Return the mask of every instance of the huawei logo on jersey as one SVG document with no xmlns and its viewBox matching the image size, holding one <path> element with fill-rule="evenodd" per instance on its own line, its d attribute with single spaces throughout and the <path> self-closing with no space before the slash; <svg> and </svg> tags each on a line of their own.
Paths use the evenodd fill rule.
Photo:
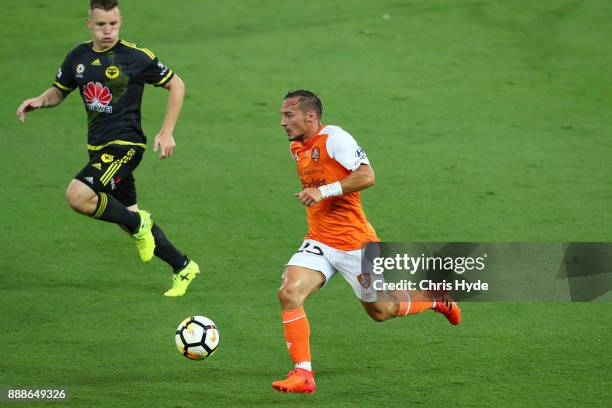
<svg viewBox="0 0 612 408">
<path fill-rule="evenodd" d="M 91 111 L 107 113 L 112 113 L 112 107 L 108 105 L 112 99 L 112 94 L 108 88 L 99 82 L 94 83 L 90 82 L 83 87 L 83 93 L 87 107 Z"/>
</svg>

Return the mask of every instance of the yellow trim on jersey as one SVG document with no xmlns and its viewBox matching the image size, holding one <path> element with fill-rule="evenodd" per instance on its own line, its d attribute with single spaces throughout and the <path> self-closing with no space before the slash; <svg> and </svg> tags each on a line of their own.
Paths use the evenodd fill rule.
<svg viewBox="0 0 612 408">
<path fill-rule="evenodd" d="M 102 215 L 105 210 L 107 205 L 108 199 L 106 194 L 100 191 L 99 195 L 100 205 L 99 203 L 98 209 L 94 215 L 94 218 L 98 218 Z"/>
<path fill-rule="evenodd" d="M 136 44 L 128 42 L 124 40 L 120 40 L 120 41 L 122 44 L 135 49 L 139 50 L 143 52 L 153 60 L 154 58 L 155 60 L 155 54 L 150 50 L 146 48 L 141 48 L 136 45 Z"/>
<path fill-rule="evenodd" d="M 99 145 L 95 146 L 93 145 L 87 144 L 87 149 L 93 151 L 97 151 L 102 149 L 110 145 L 121 145 L 134 146 L 141 147 L 146 150 L 146 144 L 126 141 L 120 140 L 114 140 L 112 141 L 107 143 L 103 145 Z"/>
<path fill-rule="evenodd" d="M 54 85 L 61 89 L 61 90 L 70 92 L 70 91 L 74 90 L 72 89 L 67 87 L 56 81 L 52 84 Z"/>
<path fill-rule="evenodd" d="M 174 72 L 170 69 L 168 73 L 166 74 L 164 78 L 163 78 L 158 82 L 153 85 L 163 85 L 173 73 Z"/>
<path fill-rule="evenodd" d="M 96 53 L 102 53 L 107 51 L 111 49 L 117 45 L 121 40 L 120 40 L 113 44 L 113 45 L 100 50 L 97 50 L 93 47 L 95 47 L 92 40 L 92 45 L 91 50 L 95 52 Z"/>
<path fill-rule="evenodd" d="M 104 185 L 106 185 L 119 169 L 121 167 L 121 163 L 120 162 L 116 162 L 112 164 L 111 164 L 103 175 L 100 179 L 101 183 Z"/>
<path fill-rule="evenodd" d="M 130 149 L 125 156 L 111 164 L 107 169 L 100 179 L 101 183 L 105 186 L 110 181 L 120 168 L 121 166 L 131 160 L 131 159 L 135 153 L 135 149 Z"/>
</svg>

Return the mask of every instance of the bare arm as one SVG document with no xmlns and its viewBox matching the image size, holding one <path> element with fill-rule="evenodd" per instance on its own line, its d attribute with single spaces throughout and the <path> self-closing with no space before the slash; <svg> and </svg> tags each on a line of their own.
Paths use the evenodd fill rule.
<svg viewBox="0 0 612 408">
<path fill-rule="evenodd" d="M 48 108 L 53 107 L 59 104 L 63 101 L 64 97 L 61 91 L 54 87 L 49 88 L 40 95 L 38 97 L 27 99 L 19 106 L 16 113 L 19 119 L 23 122 L 25 121 L 26 115 L 29 112 L 41 108 Z"/>
<path fill-rule="evenodd" d="M 359 168 L 354 171 L 346 177 L 340 181 L 342 188 L 343 194 L 346 194 L 354 192 L 363 190 L 367 188 L 375 185 L 375 176 L 371 166 L 365 164 L 361 164 Z"/>
<path fill-rule="evenodd" d="M 175 74 L 173 78 L 164 86 L 169 92 L 167 102 L 165 117 L 160 131 L 155 138 L 153 147 L 154 151 L 160 150 L 160 159 L 164 159 L 172 155 L 176 145 L 172 135 L 181 110 L 185 91 L 185 85 L 178 75 Z"/>
<path fill-rule="evenodd" d="M 371 166 L 362 163 L 357 169 L 340 181 L 340 184 L 342 188 L 342 194 L 346 194 L 362 190 L 375 185 L 375 176 Z M 310 206 L 314 205 L 323 199 L 322 191 L 318 188 L 307 188 L 302 191 L 294 194 L 305 206 Z"/>
</svg>

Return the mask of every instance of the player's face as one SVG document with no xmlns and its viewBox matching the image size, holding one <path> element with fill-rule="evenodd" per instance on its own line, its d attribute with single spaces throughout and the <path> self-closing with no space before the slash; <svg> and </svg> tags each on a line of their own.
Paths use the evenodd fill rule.
<svg viewBox="0 0 612 408">
<path fill-rule="evenodd" d="M 304 112 L 299 108 L 299 98 L 292 98 L 284 100 L 280 110 L 281 116 L 281 125 L 287 135 L 289 141 L 304 141 L 311 137 L 318 129 L 318 120 L 315 111 Z"/>
<path fill-rule="evenodd" d="M 87 21 L 87 25 L 91 32 L 95 48 L 102 49 L 113 46 L 118 41 L 119 35 L 119 31 L 121 24 L 121 17 L 118 6 L 108 11 L 102 9 L 96 8 L 90 11 L 89 17 Z"/>
</svg>

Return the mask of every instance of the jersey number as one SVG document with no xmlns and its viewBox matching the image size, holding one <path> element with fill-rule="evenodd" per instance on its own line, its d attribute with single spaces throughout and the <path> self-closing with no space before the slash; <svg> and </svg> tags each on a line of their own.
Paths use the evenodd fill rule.
<svg viewBox="0 0 612 408">
<path fill-rule="evenodd" d="M 319 256 L 323 256 L 323 252 L 321 248 L 319 246 L 315 245 L 311 247 L 310 246 L 310 242 L 305 242 L 304 245 L 295 253 L 302 253 L 304 252 Z M 310 248 L 313 250 L 308 249 Z"/>
</svg>

